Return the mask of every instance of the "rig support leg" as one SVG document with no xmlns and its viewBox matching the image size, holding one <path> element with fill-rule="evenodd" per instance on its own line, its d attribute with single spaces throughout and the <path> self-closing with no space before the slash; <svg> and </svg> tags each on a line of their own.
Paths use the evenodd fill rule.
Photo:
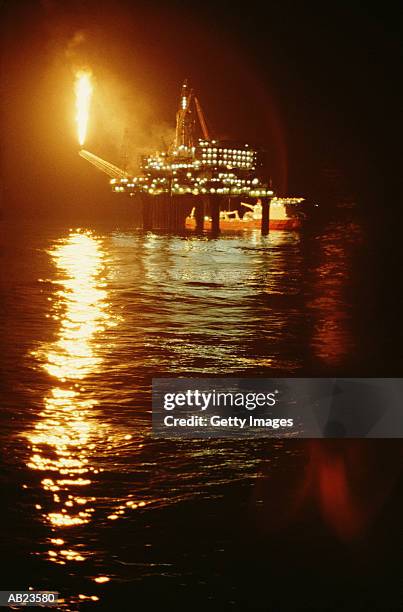
<svg viewBox="0 0 403 612">
<path fill-rule="evenodd" d="M 170 232 L 174 232 L 175 230 L 175 217 L 177 202 L 176 196 L 172 196 L 169 211 L 169 228 Z"/>
<path fill-rule="evenodd" d="M 271 199 L 269 198 L 263 198 L 261 199 L 262 207 L 261 232 L 262 235 L 268 235 L 269 231 L 270 217 L 270 205 Z"/>
<path fill-rule="evenodd" d="M 194 217 L 195 215 L 196 232 L 201 233 L 203 232 L 204 228 L 204 202 L 203 198 L 198 198 L 195 204 L 195 210 Z"/>
<path fill-rule="evenodd" d="M 176 234 L 180 233 L 181 231 L 181 211 L 183 207 L 183 200 L 179 198 L 175 201 L 174 214 L 174 230 Z"/>
<path fill-rule="evenodd" d="M 210 197 L 210 201 L 211 219 L 212 219 L 211 226 L 211 232 L 213 236 L 218 236 L 220 232 L 220 197 Z"/>
<path fill-rule="evenodd" d="M 176 200 L 175 196 L 171 195 L 170 194 L 169 198 L 167 210 L 167 228 L 171 233 L 175 228 L 175 212 Z"/>
</svg>

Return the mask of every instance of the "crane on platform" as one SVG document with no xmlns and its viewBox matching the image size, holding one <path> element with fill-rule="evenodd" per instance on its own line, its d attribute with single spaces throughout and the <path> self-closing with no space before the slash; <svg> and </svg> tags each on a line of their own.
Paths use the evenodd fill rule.
<svg viewBox="0 0 403 612">
<path fill-rule="evenodd" d="M 210 141 L 210 136 L 203 111 L 199 101 L 197 97 L 194 97 L 194 100 L 197 113 L 202 131 L 204 139 L 208 141 L 209 139 Z"/>
</svg>

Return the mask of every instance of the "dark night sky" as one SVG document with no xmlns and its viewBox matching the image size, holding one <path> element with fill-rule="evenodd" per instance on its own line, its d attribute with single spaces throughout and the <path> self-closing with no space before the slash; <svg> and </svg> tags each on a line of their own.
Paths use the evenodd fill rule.
<svg viewBox="0 0 403 612">
<path fill-rule="evenodd" d="M 111 201 L 106 179 L 78 157 L 73 120 L 73 69 L 83 63 L 92 67 L 96 81 L 88 149 L 118 163 L 124 126 L 134 130 L 135 140 L 144 147 L 148 137 L 154 142 L 159 132 L 173 125 L 179 84 L 187 75 L 197 89 L 211 127 L 217 136 L 232 136 L 263 144 L 269 151 L 275 185 L 283 192 L 317 196 L 320 171 L 329 164 L 340 172 L 350 192 L 369 207 L 389 190 L 397 176 L 399 87 L 401 82 L 398 4 L 389 3 L 378 9 L 356 2 L 321 3 L 277 2 L 235 4 L 231 2 L 182 3 L 176 2 L 155 3 L 128 2 L 35 0 L 3 3 L 2 109 L 4 209 L 20 212 L 59 211 Z"/>
</svg>

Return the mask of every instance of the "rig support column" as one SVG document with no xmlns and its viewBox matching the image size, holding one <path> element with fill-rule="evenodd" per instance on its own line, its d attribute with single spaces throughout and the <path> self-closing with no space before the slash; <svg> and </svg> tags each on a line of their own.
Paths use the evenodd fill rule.
<svg viewBox="0 0 403 612">
<path fill-rule="evenodd" d="M 175 227 L 175 215 L 177 203 L 177 199 L 175 195 L 171 195 L 169 199 L 168 212 L 167 224 L 167 228 L 170 232 L 174 232 L 176 228 Z"/>
<path fill-rule="evenodd" d="M 195 214 L 194 212 L 196 226 L 196 230 L 198 233 L 202 233 L 204 229 L 204 215 L 205 217 L 204 210 L 204 199 L 200 197 L 196 199 L 195 206 Z"/>
<path fill-rule="evenodd" d="M 212 218 L 211 227 L 211 232 L 213 236 L 219 235 L 220 231 L 220 206 L 221 198 L 214 196 L 210 196 L 210 202 L 211 220 Z"/>
<path fill-rule="evenodd" d="M 264 235 L 268 235 L 269 231 L 270 215 L 270 204 L 271 200 L 272 199 L 264 197 L 266 198 L 261 198 L 262 209 L 261 230 L 261 234 Z"/>
</svg>

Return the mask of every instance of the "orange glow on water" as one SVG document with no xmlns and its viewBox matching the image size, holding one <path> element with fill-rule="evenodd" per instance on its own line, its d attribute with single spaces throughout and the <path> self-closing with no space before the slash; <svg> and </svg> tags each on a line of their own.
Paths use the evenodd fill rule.
<svg viewBox="0 0 403 612">
<path fill-rule="evenodd" d="M 58 330 L 55 339 L 33 354 L 39 359 L 43 368 L 51 377 L 53 384 L 43 399 L 43 405 L 37 422 L 28 436 L 32 452 L 27 464 L 30 469 L 43 475 L 40 486 L 48 495 L 48 502 L 42 514 L 44 520 L 52 529 L 51 543 L 56 546 L 64 544 L 65 538 L 55 537 L 58 530 L 86 524 L 92 521 L 94 497 L 89 495 L 88 487 L 92 484 L 92 476 L 102 469 L 96 465 L 92 449 L 103 439 L 103 425 L 96 420 L 96 401 L 87 395 L 82 385 L 85 378 L 99 371 L 102 361 L 97 342 L 100 332 L 115 324 L 109 310 L 105 277 L 105 256 L 101 241 L 88 232 L 73 232 L 67 238 L 60 241 L 49 253 L 57 270 L 58 275 L 52 300 L 53 319 L 58 322 Z M 48 559 L 55 563 L 80 562 L 84 560 L 85 550 L 66 547 L 61 550 L 48 550 Z"/>
<path fill-rule="evenodd" d="M 78 139 L 80 146 L 83 146 L 86 138 L 89 116 L 90 103 L 93 90 L 91 79 L 91 73 L 88 71 L 79 71 L 76 75 L 75 94 L 76 92 L 76 120 L 78 132 Z"/>
<path fill-rule="evenodd" d="M 318 506 L 322 519 L 341 540 L 347 541 L 358 537 L 366 531 L 387 499 L 395 478 L 400 469 L 400 462 L 396 458 L 392 461 L 384 454 L 390 470 L 378 469 L 377 451 L 367 441 L 351 440 L 334 441 L 326 440 L 311 440 L 307 445 L 308 459 L 301 487 L 297 496 L 296 509 L 300 510 L 300 503 L 314 498 Z"/>
<path fill-rule="evenodd" d="M 342 453 L 334 454 L 330 453 L 326 456 L 324 453 L 318 462 L 317 473 L 318 497 L 321 510 L 322 516 L 326 518 L 327 522 L 342 539 L 349 539 L 360 533 L 367 526 L 367 518 L 365 510 L 359 500 L 355 497 L 348 477 L 349 469 L 347 458 Z"/>
</svg>

